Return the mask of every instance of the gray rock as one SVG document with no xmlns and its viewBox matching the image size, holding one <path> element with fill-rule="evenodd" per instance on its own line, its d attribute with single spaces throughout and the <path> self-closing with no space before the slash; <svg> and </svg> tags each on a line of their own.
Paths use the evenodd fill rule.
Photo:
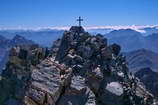
<svg viewBox="0 0 158 105">
<path fill-rule="evenodd" d="M 71 43 L 74 41 L 74 37 L 75 37 L 72 33 L 68 32 L 65 32 L 61 41 L 61 46 L 60 44 L 59 51 L 57 53 L 56 60 L 61 61 L 62 61 L 62 60 L 66 55 L 71 47 Z"/>
<path fill-rule="evenodd" d="M 70 87 L 68 87 L 65 91 L 65 92 L 62 96 L 57 105 L 96 105 L 96 102 L 94 93 L 86 86 L 85 82 L 85 78 L 84 78 L 80 76 L 73 76 Z"/>
<path fill-rule="evenodd" d="M 62 66 L 53 62 L 52 61 L 52 65 L 49 67 L 43 67 L 43 66 L 38 69 L 34 69 L 31 76 L 31 84 L 26 96 L 25 102 L 30 102 L 26 100 L 31 100 L 35 102 L 36 103 L 40 104 L 51 105 L 55 105 L 55 104 L 59 98 L 62 92 L 62 91 L 68 84 L 70 82 L 71 74 L 72 71 L 69 69 L 67 69 L 67 73 L 69 74 L 65 74 L 64 77 L 61 78 L 60 71 L 62 71 Z M 48 61 L 43 61 L 43 63 L 46 63 Z M 29 103 L 25 104 L 28 105 L 29 105 Z M 65 79 L 62 79 L 63 78 Z"/>
<path fill-rule="evenodd" d="M 83 45 L 79 47 L 78 50 L 79 54 L 84 58 L 90 58 L 92 56 L 93 52 L 92 48 L 89 46 L 83 46 Z"/>
<path fill-rule="evenodd" d="M 116 82 L 112 82 L 108 84 L 107 83 L 106 90 L 107 90 L 112 93 L 118 96 L 121 96 L 123 93 L 123 87 L 120 83 Z"/>
</svg>

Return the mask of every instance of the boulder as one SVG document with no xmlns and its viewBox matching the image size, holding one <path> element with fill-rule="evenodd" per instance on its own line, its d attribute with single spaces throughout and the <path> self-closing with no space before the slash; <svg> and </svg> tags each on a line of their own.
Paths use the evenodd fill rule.
<svg viewBox="0 0 158 105">
<path fill-rule="evenodd" d="M 108 84 L 107 83 L 106 90 L 118 96 L 121 96 L 123 93 L 123 87 L 120 83 L 116 82 L 112 82 Z"/>
<path fill-rule="evenodd" d="M 118 55 L 120 53 L 121 49 L 121 47 L 120 46 L 116 44 L 112 44 L 111 46 L 112 52 L 116 55 Z"/>
<path fill-rule="evenodd" d="M 99 67 L 95 68 L 97 69 L 93 69 L 95 70 L 90 73 L 88 73 L 88 75 L 86 79 L 86 83 L 87 83 L 91 90 L 93 90 L 93 92 L 97 94 L 99 90 L 100 86 L 101 83 L 103 79 L 103 75 Z"/>
<path fill-rule="evenodd" d="M 85 78 L 84 78 L 80 76 L 73 76 L 72 78 L 70 87 L 68 87 L 65 91 L 65 92 L 62 96 L 60 100 L 59 100 L 57 105 L 96 105 L 96 102 L 94 93 L 86 86 L 85 82 Z"/>
<path fill-rule="evenodd" d="M 65 71 L 64 67 L 61 65 L 57 64 L 54 62 L 51 63 L 53 64 L 48 67 L 42 66 L 41 65 L 38 69 L 34 69 L 31 76 L 31 84 L 27 92 L 26 91 L 25 101 L 26 105 L 30 105 L 31 104 L 27 102 L 31 102 L 37 103 L 34 105 L 55 105 L 55 104 L 59 98 L 62 93 L 63 89 L 69 84 L 71 76 L 72 71 L 70 70 L 72 69 L 67 69 L 64 75 L 63 73 L 61 78 L 61 74 L 60 71 Z M 47 63 L 47 61 L 43 61 L 43 64 Z"/>
</svg>

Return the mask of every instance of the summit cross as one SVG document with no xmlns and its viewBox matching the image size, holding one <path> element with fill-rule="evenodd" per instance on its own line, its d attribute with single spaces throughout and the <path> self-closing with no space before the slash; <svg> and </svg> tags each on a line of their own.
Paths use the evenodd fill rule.
<svg viewBox="0 0 158 105">
<path fill-rule="evenodd" d="M 81 22 L 84 20 L 79 16 L 79 19 L 76 20 L 79 21 L 79 26 L 81 26 Z"/>
</svg>

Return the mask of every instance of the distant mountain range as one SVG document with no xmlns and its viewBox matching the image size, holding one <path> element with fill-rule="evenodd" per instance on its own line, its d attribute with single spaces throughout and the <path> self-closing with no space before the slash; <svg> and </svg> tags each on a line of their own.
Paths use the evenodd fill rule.
<svg viewBox="0 0 158 105">
<path fill-rule="evenodd" d="M 154 33 L 158 33 L 158 26 L 157 25 L 153 26 L 139 26 L 134 25 L 130 26 L 102 26 L 90 27 L 86 27 L 87 31 L 95 34 L 99 33 L 104 34 L 106 34 L 112 31 L 117 30 L 126 29 L 124 30 L 129 29 L 139 32 L 144 36 L 146 36 Z"/>
<path fill-rule="evenodd" d="M 143 35 L 147 36 L 148 35 L 155 33 L 158 33 L 158 27 L 148 27 L 140 29 L 144 31 Z"/>
<path fill-rule="evenodd" d="M 140 49 L 144 48 L 155 52 L 158 52 L 158 46 L 157 48 L 158 38 L 158 33 L 154 33 L 150 35 L 146 36 L 143 36 L 141 33 L 134 30 L 128 29 L 123 29 L 119 30 L 116 30 L 112 31 L 104 36 L 107 37 L 109 39 L 109 43 L 112 44 L 112 43 L 116 43 L 122 46 L 122 51 L 126 52 Z"/>
<path fill-rule="evenodd" d="M 88 31 L 94 34 L 100 33 L 105 35 L 109 40 L 109 44 L 116 43 L 122 46 L 122 51 L 127 52 L 136 50 L 144 48 L 145 49 L 152 50 L 150 51 L 158 52 L 158 46 L 157 48 L 158 40 L 158 26 L 126 26 L 128 27 L 119 26 L 121 27 L 117 26 L 118 27 L 114 26 L 116 27 L 101 27 L 99 28 L 95 27 L 94 29 L 89 29 Z"/>
<path fill-rule="evenodd" d="M 130 71 L 135 72 L 141 69 L 146 68 L 150 68 L 155 71 L 158 72 L 158 54 L 149 50 L 143 49 L 138 49 L 140 50 L 133 51 L 126 53 L 125 52 L 126 59 L 127 59 Z"/>
<path fill-rule="evenodd" d="M 94 35 L 100 33 L 104 35 L 109 39 L 109 43 L 117 43 L 121 45 L 123 49 L 121 50 L 124 51 L 131 51 L 136 50 L 142 48 L 148 49 L 153 51 L 158 52 L 157 44 L 158 42 L 158 26 L 105 26 L 101 27 L 86 27 L 86 30 Z M 44 46 L 50 47 L 55 40 L 61 37 L 63 33 L 68 27 L 67 28 L 63 28 L 51 29 L 52 28 L 44 29 L 34 30 L 12 29 L 12 30 L 10 29 L 0 30 L 0 35 L 5 37 L 9 39 L 12 39 L 16 34 L 20 35 L 41 45 Z"/>
<path fill-rule="evenodd" d="M 5 37 L 9 39 L 11 39 L 17 35 L 19 35 L 27 39 L 34 41 L 36 43 L 41 44 L 39 45 L 50 47 L 55 40 L 61 37 L 64 31 L 65 30 L 55 30 L 47 29 L 44 29 L 40 30 L 0 30 L 0 35 Z"/>
<path fill-rule="evenodd" d="M 5 65 L 8 59 L 9 52 L 10 48 L 11 48 L 18 45 L 28 45 L 35 44 L 33 41 L 25 39 L 25 38 L 19 35 L 17 35 L 12 38 L 14 39 L 10 39 L 12 40 L 6 38 L 2 36 L 0 36 L 0 73 L 1 71 Z"/>
</svg>

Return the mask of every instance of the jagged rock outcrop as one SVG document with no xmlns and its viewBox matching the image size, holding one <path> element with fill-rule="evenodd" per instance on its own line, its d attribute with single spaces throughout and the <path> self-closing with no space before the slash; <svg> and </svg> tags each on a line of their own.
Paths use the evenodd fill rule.
<svg viewBox="0 0 158 105">
<path fill-rule="evenodd" d="M 6 71 L 4 71 L 0 85 L 1 90 L 7 89 L 2 92 L 4 98 L 0 100 L 5 105 L 10 105 L 9 102 L 15 102 L 21 105 L 152 105 L 154 102 L 154 96 L 147 91 L 141 84 L 138 79 L 128 72 L 127 63 L 124 56 L 120 54 L 121 47 L 119 45 L 115 44 L 108 46 L 106 38 L 99 34 L 95 36 L 93 36 L 86 32 L 84 30 L 82 27 L 73 26 L 70 30 L 65 32 L 61 40 L 56 41 L 56 44 L 52 48 L 49 55 L 52 56 L 42 56 L 46 54 L 41 53 L 35 54 L 37 56 L 28 56 L 28 51 L 16 48 L 12 51 L 10 60 L 15 62 L 11 63 L 8 63 Z M 31 53 L 35 50 L 28 49 Z M 8 88 L 13 85 L 14 88 Z M 28 58 L 34 58 L 30 60 Z"/>
<path fill-rule="evenodd" d="M 37 65 L 37 68 L 33 69 L 33 71 L 31 75 L 32 80 L 31 81 L 28 91 L 27 91 L 25 96 L 24 103 L 27 105 L 55 105 L 55 104 L 66 86 L 70 83 L 72 72 L 71 68 L 67 68 L 67 67 L 63 65 L 59 65 L 59 64 L 53 61 L 53 59 L 47 59 L 43 61 L 42 62 L 40 65 Z M 64 73 L 63 75 L 61 72 L 62 70 Z"/>
<path fill-rule="evenodd" d="M 106 104 L 107 105 L 115 105 L 113 104 L 122 105 L 132 105 L 136 104 L 139 105 L 143 105 L 146 103 L 142 103 L 143 98 L 144 94 L 145 94 L 150 98 L 154 97 L 152 95 L 147 93 L 142 94 L 139 89 L 140 84 L 133 75 L 129 75 L 128 70 L 127 64 L 125 58 L 119 54 L 121 49 L 120 45 L 115 44 L 108 46 L 107 45 L 107 40 L 101 35 L 91 36 L 90 34 L 83 31 L 80 33 L 72 33 L 75 32 L 74 27 L 72 27 L 69 32 L 65 32 L 62 39 L 56 59 L 57 60 L 61 63 L 64 63 L 69 66 L 73 68 L 74 75 L 78 75 L 81 76 L 86 79 L 85 84 L 86 82 L 86 87 L 90 88 L 94 93 L 96 97 L 97 104 L 102 105 Z M 73 100 L 72 101 L 72 105 L 73 105 Z M 151 101 L 150 105 L 153 102 Z M 76 99 L 78 99 L 77 96 Z M 69 102 L 71 102 L 70 99 Z"/>
<path fill-rule="evenodd" d="M 0 37 L 0 75 L 3 69 L 4 69 L 7 62 L 8 61 L 9 51 L 11 48 L 22 45 L 24 46 L 28 45 L 32 46 L 31 45 L 35 44 L 33 41 L 25 39 L 25 38 L 19 35 L 17 35 L 12 39 L 10 40 L 5 38 L 1 36 Z"/>
<path fill-rule="evenodd" d="M 64 93 L 59 100 L 57 104 L 58 105 L 96 105 L 95 94 L 86 86 L 85 82 L 85 78 L 84 78 L 80 76 L 73 76 L 71 82 L 70 86 L 68 86 Z"/>
<path fill-rule="evenodd" d="M 139 78 L 141 82 L 143 82 L 147 89 L 150 90 L 151 93 L 155 95 L 154 96 L 158 97 L 158 89 L 157 91 L 158 85 L 158 73 L 153 71 L 151 68 L 144 68 L 142 69 L 141 69 L 135 73 L 135 76 Z"/>
<path fill-rule="evenodd" d="M 6 69 L 3 71 L 2 76 L 2 80 L 0 84 L 0 102 L 1 102 L 0 104 L 4 101 L 8 99 L 7 103 L 14 101 L 15 103 L 14 99 L 23 100 L 24 95 L 25 97 L 25 92 L 27 89 L 30 83 L 29 81 L 30 79 L 30 75 L 32 74 L 33 66 L 38 65 L 40 61 L 44 59 L 44 55 L 45 53 L 44 49 L 39 47 L 38 45 L 33 45 L 29 46 L 25 45 L 27 46 L 21 46 L 13 47 L 10 52 L 9 55 L 9 60 L 6 66 Z"/>
<path fill-rule="evenodd" d="M 56 39 L 58 40 L 54 41 L 53 46 L 51 48 L 50 53 L 51 51 L 50 55 L 55 56 L 56 56 L 57 53 L 59 49 L 61 43 L 61 39 Z"/>
</svg>

